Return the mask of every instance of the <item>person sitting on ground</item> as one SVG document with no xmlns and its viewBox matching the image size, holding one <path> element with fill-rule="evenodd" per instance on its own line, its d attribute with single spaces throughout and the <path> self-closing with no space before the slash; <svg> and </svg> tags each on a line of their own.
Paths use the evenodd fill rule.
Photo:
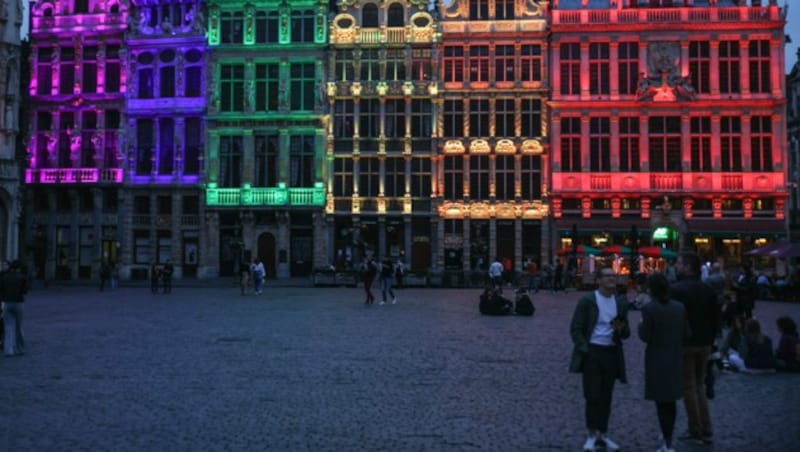
<svg viewBox="0 0 800 452">
<path fill-rule="evenodd" d="M 744 365 L 741 357 L 742 347 L 744 340 L 744 330 L 746 319 L 742 314 L 734 317 L 730 323 L 728 331 L 720 345 L 720 353 L 724 363 L 728 363 L 733 370 L 737 370 Z"/>
<path fill-rule="evenodd" d="M 787 316 L 781 316 L 776 321 L 777 327 L 781 335 L 778 346 L 775 352 L 776 364 L 776 369 L 780 371 L 787 371 L 796 372 L 800 371 L 800 341 L 800 337 L 798 337 L 797 325 L 791 317 Z"/>
<path fill-rule="evenodd" d="M 771 339 L 762 333 L 759 321 L 752 318 L 745 323 L 745 335 L 742 342 L 740 352 L 741 358 L 741 362 L 730 361 L 741 371 L 755 373 L 767 372 L 775 370 L 775 361 Z"/>
</svg>

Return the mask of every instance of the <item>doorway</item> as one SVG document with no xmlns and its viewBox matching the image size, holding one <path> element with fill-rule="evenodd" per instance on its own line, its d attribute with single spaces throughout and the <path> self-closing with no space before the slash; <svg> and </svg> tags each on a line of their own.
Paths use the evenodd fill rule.
<svg viewBox="0 0 800 452">
<path fill-rule="evenodd" d="M 267 278 L 276 278 L 276 266 L 277 264 L 275 256 L 275 238 L 273 234 L 269 233 L 263 233 L 258 236 L 257 251 L 257 257 L 264 263 L 266 275 Z"/>
</svg>

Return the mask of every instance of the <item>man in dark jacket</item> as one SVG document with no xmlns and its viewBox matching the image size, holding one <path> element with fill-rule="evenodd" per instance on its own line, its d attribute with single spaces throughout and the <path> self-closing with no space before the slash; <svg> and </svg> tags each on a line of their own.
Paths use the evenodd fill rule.
<svg viewBox="0 0 800 452">
<path fill-rule="evenodd" d="M 685 386 L 684 401 L 688 422 L 688 432 L 682 438 L 698 444 L 710 444 L 712 440 L 712 429 L 705 389 L 706 365 L 714 341 L 719 329 L 719 313 L 716 294 L 712 287 L 700 281 L 700 258 L 694 253 L 683 253 L 678 257 L 677 268 L 679 281 L 670 287 L 670 298 L 680 301 L 686 309 L 690 332 L 684 348 L 684 379 Z"/>
<path fill-rule="evenodd" d="M 24 297 L 27 292 L 27 280 L 23 272 L 19 261 L 15 261 L 11 263 L 9 271 L 4 273 L 0 277 L 0 299 L 3 303 L 4 339 L 4 353 L 7 357 L 23 355 L 25 343 L 22 326 L 23 326 L 23 307 Z"/>
<path fill-rule="evenodd" d="M 622 340 L 631 336 L 627 318 L 627 302 L 615 296 L 616 290 L 616 275 L 610 267 L 600 267 L 597 271 L 598 290 L 579 299 L 570 324 L 570 334 L 574 345 L 569 372 L 582 373 L 583 394 L 586 401 L 585 414 L 588 436 L 584 445 L 584 450 L 592 450 L 604 444 L 607 450 L 618 450 L 619 446 L 606 435 L 610 415 L 613 387 L 616 379 L 626 383 L 626 378 Z"/>
</svg>

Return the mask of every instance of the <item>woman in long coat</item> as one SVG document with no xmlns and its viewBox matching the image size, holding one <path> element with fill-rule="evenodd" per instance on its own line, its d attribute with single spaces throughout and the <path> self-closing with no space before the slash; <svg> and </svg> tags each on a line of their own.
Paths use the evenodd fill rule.
<svg viewBox="0 0 800 452">
<path fill-rule="evenodd" d="M 648 278 L 649 291 L 653 301 L 642 307 L 642 320 L 638 329 L 639 338 L 647 344 L 645 354 L 645 399 L 655 401 L 660 427 L 665 444 L 658 450 L 663 451 L 672 451 L 672 438 L 676 414 L 676 401 L 682 398 L 684 389 L 683 360 L 683 341 L 689 334 L 687 315 L 684 307 L 680 302 L 669 299 L 669 284 L 665 275 L 657 272 Z"/>
</svg>

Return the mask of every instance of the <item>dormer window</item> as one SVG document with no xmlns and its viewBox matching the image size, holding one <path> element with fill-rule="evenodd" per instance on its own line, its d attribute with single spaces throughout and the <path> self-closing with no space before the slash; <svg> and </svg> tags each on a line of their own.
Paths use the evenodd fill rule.
<svg viewBox="0 0 800 452">
<path fill-rule="evenodd" d="M 77 14 L 84 14 L 89 12 L 89 0 L 75 0 L 74 7 L 74 13 Z"/>
<path fill-rule="evenodd" d="M 405 26 L 404 19 L 404 11 L 402 5 L 398 3 L 394 3 L 389 6 L 387 16 L 387 26 L 392 27 L 401 27 Z"/>
<path fill-rule="evenodd" d="M 365 5 L 364 5 L 362 13 L 362 27 L 373 28 L 378 28 L 378 7 L 374 4 L 370 3 Z"/>
</svg>

